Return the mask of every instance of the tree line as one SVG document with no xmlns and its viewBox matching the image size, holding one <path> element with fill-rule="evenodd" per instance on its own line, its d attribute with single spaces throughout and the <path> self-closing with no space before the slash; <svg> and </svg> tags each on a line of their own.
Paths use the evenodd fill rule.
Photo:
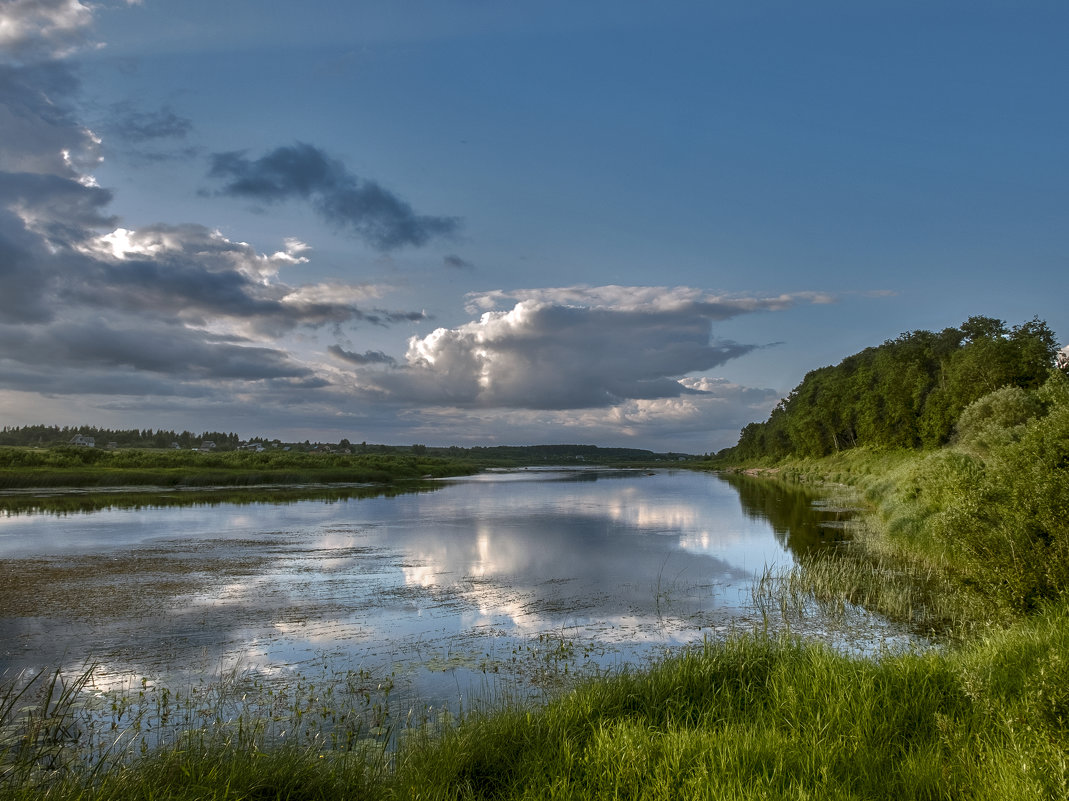
<svg viewBox="0 0 1069 801">
<path fill-rule="evenodd" d="M 738 461 L 763 458 L 817 457 L 858 446 L 901 448 L 932 448 L 948 443 L 963 409 L 983 396 L 1006 385 L 1034 391 L 1046 381 L 1055 364 L 1058 347 L 1053 331 L 1039 318 L 1010 327 L 1000 319 L 974 315 L 959 326 L 939 331 L 912 331 L 843 359 L 838 365 L 814 369 L 773 410 L 767 421 L 752 423 L 743 428 L 737 445 L 719 452 L 717 458 Z"/>
<path fill-rule="evenodd" d="M 47 447 L 70 443 L 75 436 L 94 437 L 97 447 L 104 447 L 111 443 L 120 448 L 172 448 L 176 442 L 179 448 L 187 450 L 197 447 L 205 440 L 215 442 L 217 447 L 224 450 L 236 448 L 241 440 L 237 434 L 209 431 L 198 434 L 188 431 L 177 432 L 163 429 L 122 429 L 116 430 L 91 426 L 30 425 L 17 427 L 4 426 L 0 431 L 0 446 L 32 446 Z"/>
</svg>

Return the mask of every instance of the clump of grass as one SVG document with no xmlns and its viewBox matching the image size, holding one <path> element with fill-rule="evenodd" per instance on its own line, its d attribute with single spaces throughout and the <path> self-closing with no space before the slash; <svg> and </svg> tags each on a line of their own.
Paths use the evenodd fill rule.
<svg viewBox="0 0 1069 801">
<path fill-rule="evenodd" d="M 998 602 L 971 585 L 962 583 L 951 567 L 940 561 L 898 546 L 875 529 L 871 520 L 862 519 L 851 526 L 853 537 L 834 548 L 802 555 L 795 567 L 782 575 L 766 576 L 757 584 L 765 596 L 782 607 L 801 608 L 814 601 L 826 612 L 842 616 L 850 607 L 861 607 L 904 625 L 913 633 L 945 640 L 960 641 L 990 627 L 1008 625 L 1017 617 L 1007 603 Z"/>
<path fill-rule="evenodd" d="M 445 798 L 993 798 L 1064 798 L 1066 743 L 1061 706 L 1067 691 L 1056 692 L 1059 676 L 1046 680 L 1047 695 L 1036 695 L 1032 678 L 1043 667 L 1038 655 L 1069 657 L 1069 644 L 1053 625 L 985 644 L 961 654 L 904 653 L 873 660 L 846 657 L 821 646 L 784 638 L 745 636 L 695 649 L 640 673 L 627 673 L 589 683 L 540 710 L 509 710 L 470 721 L 401 755 L 391 786 L 400 797 Z M 996 694 L 975 669 L 1020 648 L 1024 640 L 1033 643 L 1037 656 L 1011 670 L 1016 678 Z M 1058 711 L 1041 718 L 1033 713 L 1043 703 Z"/>
</svg>

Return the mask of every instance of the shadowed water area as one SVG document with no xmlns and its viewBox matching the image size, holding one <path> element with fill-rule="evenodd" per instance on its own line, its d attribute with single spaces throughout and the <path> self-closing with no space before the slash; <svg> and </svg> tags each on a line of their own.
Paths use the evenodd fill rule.
<svg viewBox="0 0 1069 801">
<path fill-rule="evenodd" d="M 767 567 L 786 568 L 799 556 L 841 541 L 849 513 L 800 490 L 768 481 L 681 471 L 528 469 L 413 485 L 410 491 L 311 487 L 216 493 L 8 494 L 0 498 L 0 671 L 97 665 L 97 686 L 206 681 L 234 673 L 263 680 L 309 673 L 353 671 L 430 705 L 504 689 L 511 695 L 541 692 L 571 676 L 643 663 L 675 646 L 769 624 L 768 615 L 754 605 L 753 582 Z M 817 617 L 799 623 L 803 631 L 841 646 L 866 649 L 903 635 L 872 617 L 849 624 Z"/>
</svg>

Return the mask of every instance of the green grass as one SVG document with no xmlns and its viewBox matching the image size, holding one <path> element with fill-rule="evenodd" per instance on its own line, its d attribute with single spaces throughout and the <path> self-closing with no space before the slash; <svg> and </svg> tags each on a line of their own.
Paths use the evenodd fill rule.
<svg viewBox="0 0 1069 801">
<path fill-rule="evenodd" d="M 399 480 L 465 475 L 477 472 L 479 466 L 472 463 L 438 457 L 403 454 L 335 454 L 292 452 L 237 452 L 203 453 L 192 451 L 106 450 L 71 447 L 46 449 L 0 448 L 0 489 L 55 487 L 105 487 L 146 485 L 167 487 L 216 486 L 247 486 L 267 484 L 332 483 L 382 483 Z"/>
<path fill-rule="evenodd" d="M 1053 799 L 1069 795 L 1069 609 L 1061 606 L 956 651 L 885 655 L 878 659 L 847 658 L 817 644 L 758 635 L 742 636 L 686 651 L 649 669 L 589 681 L 558 699 L 538 708 L 506 707 L 478 713 L 435 730 L 416 728 L 391 752 L 380 747 L 332 748 L 321 737 L 278 744 L 265 738 L 266 727 L 247 720 L 242 728 L 190 728 L 165 747 L 110 764 L 96 773 L 73 766 L 13 775 L 0 790 L 3 799 L 476 799 L 481 798 L 784 799 Z"/>
</svg>

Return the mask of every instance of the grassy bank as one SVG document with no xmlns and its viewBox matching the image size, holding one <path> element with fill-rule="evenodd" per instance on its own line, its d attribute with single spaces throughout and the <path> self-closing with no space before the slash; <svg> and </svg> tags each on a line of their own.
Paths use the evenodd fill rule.
<svg viewBox="0 0 1069 801">
<path fill-rule="evenodd" d="M 1000 389 L 965 409 L 952 444 L 934 451 L 885 451 L 856 449 L 817 459 L 797 459 L 743 469 L 789 481 L 820 484 L 850 492 L 871 510 L 856 530 L 852 543 L 834 554 L 803 560 L 803 568 L 789 578 L 796 590 L 815 592 L 828 602 L 851 602 L 875 609 L 924 631 L 965 636 L 1025 619 L 1066 598 L 1069 587 L 1069 380 L 1058 374 L 1032 398 L 1015 388 Z"/>
<path fill-rule="evenodd" d="M 93 772 L 63 769 L 53 750 L 7 754 L 2 799 L 475 799 L 592 798 L 1047 799 L 1067 797 L 1069 785 L 1066 737 L 1069 717 L 1069 609 L 1052 608 L 1011 630 L 988 636 L 954 652 L 887 656 L 879 660 L 850 659 L 820 646 L 758 636 L 741 637 L 693 650 L 647 670 L 590 682 L 539 709 L 512 708 L 474 716 L 438 731 L 416 730 L 392 753 L 372 744 L 337 750 L 322 737 L 283 745 L 267 741 L 254 721 L 241 728 L 193 728 L 165 748 Z M 42 720 L 52 726 L 59 717 L 54 707 Z"/>
<path fill-rule="evenodd" d="M 51 487 L 105 487 L 147 485 L 170 487 L 208 486 L 244 486 L 267 484 L 388 482 L 397 480 L 466 475 L 477 472 L 480 466 L 471 462 L 424 455 L 400 454 L 338 454 L 291 452 L 242 452 L 202 453 L 194 451 L 108 450 L 73 447 L 60 447 L 50 449 L 0 448 L 0 489 Z"/>
</svg>

